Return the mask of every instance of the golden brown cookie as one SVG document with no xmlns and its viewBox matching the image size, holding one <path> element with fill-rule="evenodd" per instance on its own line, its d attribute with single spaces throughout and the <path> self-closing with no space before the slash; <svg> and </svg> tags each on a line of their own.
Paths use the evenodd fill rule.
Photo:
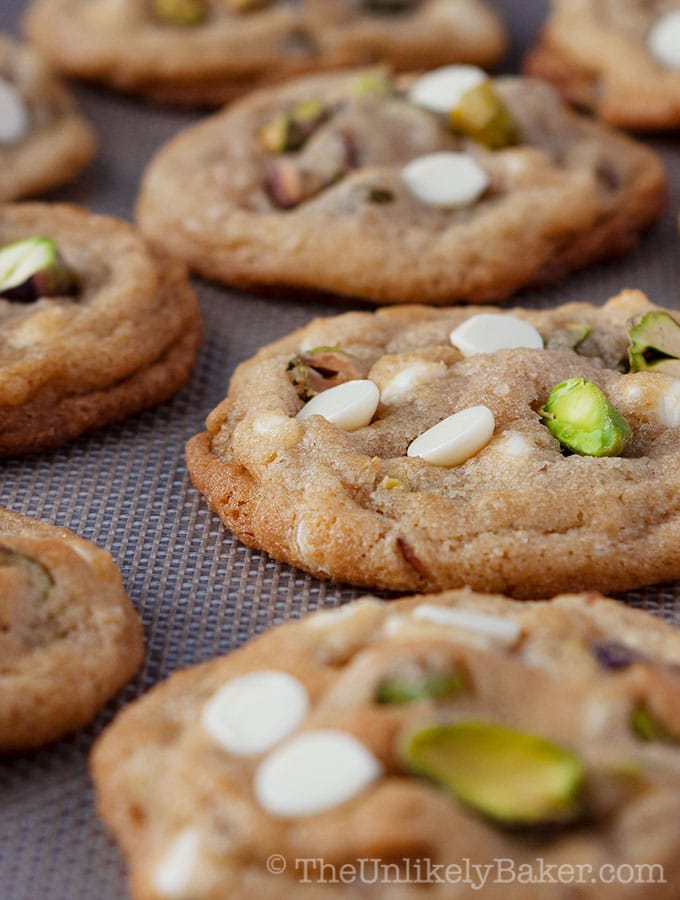
<svg viewBox="0 0 680 900">
<path fill-rule="evenodd" d="M 613 125 L 637 129 L 680 128 L 680 1 L 669 0 L 553 0 L 551 13 L 538 45 L 526 56 L 525 67 L 526 73 L 551 81 L 567 99 L 594 112 Z"/>
<path fill-rule="evenodd" d="M 104 703 L 128 681 L 141 663 L 143 648 L 141 623 L 123 589 L 120 573 L 107 552 L 66 530 L 0 509 L 0 753 L 38 747 L 88 723 Z"/>
<path fill-rule="evenodd" d="M 137 232 L 127 223 L 66 205 L 8 205 L 0 209 L 0 440 L 0 455 L 12 455 L 55 447 L 80 434 L 118 420 L 167 399 L 187 381 L 192 369 L 201 338 L 201 323 L 197 300 L 183 265 L 152 253 Z M 44 268 L 42 281 L 34 279 L 10 288 L 12 251 L 4 252 L 8 246 L 24 240 L 29 252 L 36 236 L 45 236 L 59 254 L 58 262 Z M 64 286 L 51 278 L 64 265 L 72 279 Z"/>
<path fill-rule="evenodd" d="M 242 541 L 319 577 L 392 590 L 439 589 L 464 586 L 528 597 L 592 588 L 619 591 L 680 577 L 680 514 L 678 429 L 680 425 L 680 330 L 676 321 L 637 292 L 625 292 L 601 308 L 578 302 L 542 312 L 520 309 L 397 307 L 318 320 L 263 349 L 235 371 L 227 398 L 207 417 L 207 431 L 188 442 L 187 457 L 191 477 L 214 511 Z M 572 379 L 569 391 L 553 394 L 553 389 Z"/>
<path fill-rule="evenodd" d="M 35 0 L 28 12 L 26 27 L 31 38 L 60 69 L 71 75 L 94 80 L 169 102 L 219 104 L 255 87 L 278 82 L 294 74 L 385 60 L 402 69 L 417 69 L 450 62 L 468 62 L 486 66 L 497 62 L 505 48 L 505 34 L 497 13 L 486 0 L 308 0 L 292 3 L 281 0 Z"/>
<path fill-rule="evenodd" d="M 0 202 L 41 193 L 75 177 L 90 160 L 95 152 L 96 140 L 93 130 L 78 113 L 72 97 L 37 53 L 6 35 L 0 34 Z"/>
<path fill-rule="evenodd" d="M 488 900 L 603 900 L 673 900 L 680 887 L 680 746 L 680 636 L 670 625 L 591 593 L 560 596 L 550 603 L 524 603 L 464 591 L 384 602 L 369 598 L 277 628 L 230 655 L 177 674 L 122 712 L 95 747 L 92 762 L 100 812 L 127 857 L 133 900 L 267 900 L 371 898 L 456 900 L 476 895 Z"/>
<path fill-rule="evenodd" d="M 566 109 L 550 87 L 525 78 L 488 79 L 481 71 L 465 67 L 445 67 L 420 77 L 392 80 L 377 70 L 318 76 L 253 95 L 177 136 L 158 153 L 145 174 L 138 209 L 140 227 L 155 245 L 185 260 L 202 275 L 244 288 L 268 286 L 331 292 L 380 302 L 483 302 L 504 298 L 525 285 L 550 281 L 595 260 L 628 250 L 636 243 L 640 231 L 660 214 L 664 203 L 666 176 L 654 152 Z"/>
</svg>

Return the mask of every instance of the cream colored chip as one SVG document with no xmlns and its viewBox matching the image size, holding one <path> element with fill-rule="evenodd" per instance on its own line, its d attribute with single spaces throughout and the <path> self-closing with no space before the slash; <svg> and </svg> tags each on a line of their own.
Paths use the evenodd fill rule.
<svg viewBox="0 0 680 900">
<path fill-rule="evenodd" d="M 250 673 L 230 681 L 218 690 L 204 706 L 201 718 L 202 726 L 215 743 L 230 753 L 247 756 L 262 753 L 290 735 L 302 722 L 308 710 L 309 702 L 307 691 L 298 680 L 285 672 L 274 670 L 263 670 Z"/>
<path fill-rule="evenodd" d="M 447 368 L 443 362 L 433 362 L 421 360 L 408 364 L 383 384 L 379 385 L 381 392 L 381 402 L 386 405 L 397 403 L 407 394 L 415 388 L 425 385 L 446 374 Z"/>
<path fill-rule="evenodd" d="M 378 387 L 372 381 L 365 379 L 355 379 L 322 392 L 314 397 L 299 411 L 297 418 L 301 421 L 313 415 L 319 415 L 343 430 L 354 431 L 369 424 L 375 414 L 380 398 Z"/>
<path fill-rule="evenodd" d="M 515 432 L 507 432 L 497 446 L 499 450 L 508 456 L 514 457 L 519 459 L 530 455 L 535 449 L 535 445 L 526 439 L 522 434 Z"/>
<path fill-rule="evenodd" d="M 426 204 L 444 208 L 454 208 L 472 205 L 482 196 L 489 186 L 490 180 L 486 172 L 473 157 L 465 153 L 437 152 L 419 157 L 408 163 L 402 170 L 401 176 L 408 189 L 417 199 Z"/>
<path fill-rule="evenodd" d="M 511 647 L 516 643 L 521 633 L 521 627 L 515 620 L 487 614 L 460 608 L 450 608 L 429 604 L 423 604 L 415 609 L 412 614 L 414 619 L 427 621 L 442 626 L 460 628 L 478 633 L 490 638 L 495 644 L 505 647 Z"/>
<path fill-rule="evenodd" d="M 530 323 L 510 314 L 496 314 L 486 313 L 472 316 L 451 332 L 450 339 L 452 345 L 460 350 L 466 357 L 478 354 L 490 354 L 501 350 L 518 348 L 537 349 L 543 348 L 543 340 L 540 334 Z"/>
<path fill-rule="evenodd" d="M 680 68 L 680 10 L 676 10 L 667 13 L 659 18 L 650 32 L 648 38 L 648 46 L 653 56 L 663 65 L 669 68 Z"/>
<path fill-rule="evenodd" d="M 445 419 L 422 434 L 412 442 L 407 451 L 408 457 L 419 457 L 432 464 L 442 466 L 453 466 L 462 464 L 486 446 L 493 436 L 495 428 L 495 420 L 492 412 L 486 406 L 475 406 L 461 411 Z"/>
<path fill-rule="evenodd" d="M 191 900 L 199 895 L 203 878 L 203 869 L 201 859 L 201 836 L 196 828 L 187 828 L 178 834 L 156 867 L 153 877 L 153 887 L 160 897 L 170 900 Z"/>
<path fill-rule="evenodd" d="M 30 118 L 26 104 L 21 94 L 11 82 L 4 78 L 0 77 L 0 144 L 16 144 L 27 135 L 30 129 Z"/>
<path fill-rule="evenodd" d="M 664 390 L 660 394 L 657 410 L 660 423 L 670 428 L 675 428 L 680 426 L 680 380 L 673 380 L 671 384 Z"/>
<path fill-rule="evenodd" d="M 263 808 L 274 815 L 288 817 L 314 815 L 341 805 L 356 796 L 382 775 L 383 766 L 362 743 L 348 733 L 329 729 L 307 732 L 294 738 L 270 754 L 256 771 L 254 786 L 256 797 Z"/>
<path fill-rule="evenodd" d="M 409 99 L 416 104 L 437 113 L 446 113 L 456 107 L 464 93 L 488 79 L 487 74 L 481 69 L 475 66 L 457 65 L 451 65 L 438 68 L 423 75 L 414 82 L 409 91 Z"/>
</svg>

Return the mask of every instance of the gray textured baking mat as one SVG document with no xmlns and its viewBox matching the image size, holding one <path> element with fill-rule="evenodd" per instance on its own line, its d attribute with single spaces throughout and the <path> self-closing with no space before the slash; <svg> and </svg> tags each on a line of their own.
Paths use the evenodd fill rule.
<svg viewBox="0 0 680 900">
<path fill-rule="evenodd" d="M 0 463 L 0 504 L 71 528 L 109 548 L 120 565 L 128 592 L 144 618 L 148 652 L 143 671 L 88 729 L 46 750 L 0 762 L 0 900 L 121 900 L 126 896 L 123 863 L 95 817 L 85 762 L 92 739 L 118 707 L 173 670 L 229 650 L 270 625 L 320 606 L 336 605 L 358 594 L 349 588 L 323 584 L 235 542 L 190 486 L 183 463 L 183 445 L 189 436 L 201 429 L 205 414 L 224 396 L 233 367 L 264 343 L 282 335 L 318 314 L 337 314 L 349 305 L 325 300 L 315 304 L 248 297 L 198 283 L 208 336 L 193 380 L 175 399 L 159 408 L 75 442 L 55 453 Z M 92 88 L 78 88 L 80 103 L 101 132 L 102 148 L 99 158 L 77 182 L 49 198 L 82 203 L 98 211 L 131 218 L 139 176 L 154 147 L 198 117 L 193 113 L 161 109 Z M 600 303 L 624 286 L 644 288 L 656 302 L 677 308 L 680 285 L 680 249 L 675 216 L 680 204 L 680 135 L 651 141 L 663 156 L 672 180 L 668 214 L 629 258 L 576 275 L 550 290 L 522 295 L 518 300 L 538 308 L 577 298 Z M 498 4 L 505 12 L 514 37 L 513 60 L 537 30 L 545 5 L 537 0 L 508 0 Z M 680 623 L 680 583 L 628 594 L 626 600 Z M 15 30 L 22 4 L 19 0 L 0 0 L 0 29 Z"/>
</svg>

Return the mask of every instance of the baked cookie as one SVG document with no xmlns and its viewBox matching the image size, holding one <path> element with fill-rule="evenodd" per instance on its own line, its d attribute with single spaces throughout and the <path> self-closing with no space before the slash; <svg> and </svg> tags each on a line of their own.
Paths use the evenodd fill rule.
<svg viewBox="0 0 680 900">
<path fill-rule="evenodd" d="M 284 0 L 34 0 L 25 23 L 30 37 L 59 68 L 73 76 L 99 81 L 120 89 L 139 92 L 165 102 L 219 104 L 259 85 L 274 84 L 294 74 L 385 60 L 401 69 L 419 69 L 450 62 L 473 63 L 486 67 L 497 62 L 505 50 L 506 38 L 499 16 L 487 0 L 304 0 L 295 3 Z"/>
<path fill-rule="evenodd" d="M 626 292 L 600 308 L 577 302 L 546 311 L 397 307 L 318 320 L 267 347 L 235 370 L 228 396 L 207 418 L 207 431 L 192 438 L 186 449 L 191 477 L 212 508 L 242 541 L 319 577 L 390 590 L 439 589 L 464 586 L 528 597 L 589 588 L 616 592 L 680 577 L 680 449 L 680 329 L 674 319 L 637 292 Z"/>
<path fill-rule="evenodd" d="M 196 296 L 189 285 L 184 265 L 153 254 L 130 224 L 65 205 L 21 204 L 0 208 L 0 455 L 7 456 L 55 447 L 82 433 L 123 418 L 168 398 L 188 380 L 200 342 L 201 322 Z"/>
<path fill-rule="evenodd" d="M 451 592 L 386 603 L 369 598 L 274 629 L 233 654 L 174 675 L 124 711 L 95 745 L 92 761 L 100 811 L 127 857 L 134 900 L 222 900 L 361 897 L 406 900 L 479 896 L 492 900 L 561 900 L 566 897 L 656 900 L 676 898 L 680 887 L 680 673 L 680 636 L 670 625 L 594 594 L 564 595 L 549 603 L 516 603 L 498 596 Z"/>
<path fill-rule="evenodd" d="M 93 130 L 78 113 L 70 94 L 36 53 L 4 34 L 0 34 L 0 203 L 43 192 L 75 177 L 94 155 L 96 140 Z"/>
<path fill-rule="evenodd" d="M 141 663 L 143 648 L 141 623 L 123 589 L 120 574 L 108 552 L 66 530 L 0 509 L 0 753 L 38 747 L 88 723 L 105 702 L 129 680 Z"/>
<path fill-rule="evenodd" d="M 634 129 L 680 128 L 680 2 L 676 0 L 552 0 L 552 11 L 537 47 L 526 57 L 525 68 L 528 73 L 552 82 L 568 100 L 593 111 L 611 124 Z"/>
<path fill-rule="evenodd" d="M 160 150 L 145 174 L 138 210 L 141 229 L 158 246 L 185 260 L 201 274 L 239 287 L 284 286 L 360 297 L 377 302 L 483 302 L 506 297 L 523 286 L 555 279 L 598 258 L 625 251 L 636 243 L 640 230 L 659 216 L 664 200 L 664 173 L 654 152 L 567 110 L 550 87 L 524 78 L 489 79 L 475 67 L 445 67 L 415 79 L 392 80 L 378 71 L 318 76 L 255 95 L 189 129 Z"/>
</svg>

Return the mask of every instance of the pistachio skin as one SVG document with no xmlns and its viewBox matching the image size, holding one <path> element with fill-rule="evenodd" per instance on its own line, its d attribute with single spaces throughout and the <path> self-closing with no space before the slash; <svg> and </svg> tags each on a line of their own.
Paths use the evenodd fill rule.
<svg viewBox="0 0 680 900">
<path fill-rule="evenodd" d="M 629 332 L 630 345 L 628 353 L 631 372 L 654 371 L 680 378 L 680 324 L 666 312 L 647 312 Z"/>
<path fill-rule="evenodd" d="M 410 680 L 395 678 L 385 679 L 378 687 L 376 697 L 377 703 L 388 705 L 410 703 L 425 700 L 438 700 L 456 695 L 465 689 L 464 679 L 460 675 L 454 674 L 437 676 L 432 675 Z"/>
<path fill-rule="evenodd" d="M 46 237 L 33 237 L 17 241 L 0 249 L 0 298 L 21 303 L 32 303 L 44 297 L 58 297 L 76 294 L 80 286 L 77 274 L 65 261 L 53 241 Z"/>
</svg>

